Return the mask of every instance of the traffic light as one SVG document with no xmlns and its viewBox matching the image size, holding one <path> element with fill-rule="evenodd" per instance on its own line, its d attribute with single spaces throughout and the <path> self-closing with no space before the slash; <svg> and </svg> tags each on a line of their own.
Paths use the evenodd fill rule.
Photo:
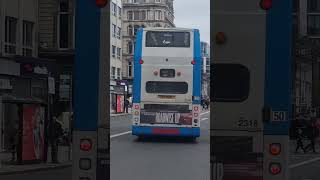
<svg viewBox="0 0 320 180">
<path fill-rule="evenodd" d="M 96 3 L 97 7 L 102 8 L 104 8 L 108 2 L 108 0 L 96 0 Z"/>
</svg>

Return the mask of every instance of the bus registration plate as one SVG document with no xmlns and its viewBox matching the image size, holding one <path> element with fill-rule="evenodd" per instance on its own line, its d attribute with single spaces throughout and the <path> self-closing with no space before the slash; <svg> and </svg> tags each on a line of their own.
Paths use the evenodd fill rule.
<svg viewBox="0 0 320 180">
<path fill-rule="evenodd" d="M 175 96 L 161 95 L 157 96 L 161 99 L 175 99 Z"/>
</svg>

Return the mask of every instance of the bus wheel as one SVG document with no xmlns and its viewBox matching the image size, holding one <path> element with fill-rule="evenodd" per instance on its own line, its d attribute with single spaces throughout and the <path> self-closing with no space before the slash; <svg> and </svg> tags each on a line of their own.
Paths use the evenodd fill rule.
<svg viewBox="0 0 320 180">
<path fill-rule="evenodd" d="M 138 136 L 137 139 L 137 141 L 143 141 L 144 140 L 144 136 Z"/>
</svg>

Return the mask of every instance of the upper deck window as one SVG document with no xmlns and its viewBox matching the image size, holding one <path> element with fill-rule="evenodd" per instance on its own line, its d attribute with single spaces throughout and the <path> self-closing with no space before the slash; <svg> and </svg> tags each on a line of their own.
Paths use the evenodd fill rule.
<svg viewBox="0 0 320 180">
<path fill-rule="evenodd" d="M 152 31 L 148 31 L 146 34 L 146 47 L 190 47 L 190 33 L 188 32 L 168 32 Z"/>
</svg>

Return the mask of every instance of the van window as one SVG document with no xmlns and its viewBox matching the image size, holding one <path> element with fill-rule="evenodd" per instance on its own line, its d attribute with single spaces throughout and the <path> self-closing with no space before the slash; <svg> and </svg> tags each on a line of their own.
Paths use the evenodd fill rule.
<svg viewBox="0 0 320 180">
<path fill-rule="evenodd" d="M 214 63 L 210 65 L 211 79 L 210 90 L 211 100 L 215 102 L 240 102 L 244 101 L 248 98 L 249 94 L 250 84 L 250 74 L 249 70 L 245 66 L 238 64 L 216 64 Z"/>
</svg>

